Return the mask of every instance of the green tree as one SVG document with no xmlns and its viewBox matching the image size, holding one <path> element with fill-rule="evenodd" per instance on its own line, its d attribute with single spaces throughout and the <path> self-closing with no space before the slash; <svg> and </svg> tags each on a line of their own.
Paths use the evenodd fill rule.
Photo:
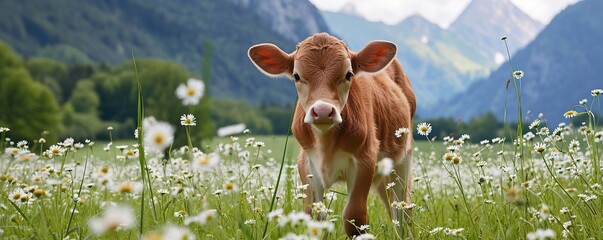
<svg viewBox="0 0 603 240">
<path fill-rule="evenodd" d="M 70 98 L 69 97 L 69 102 L 73 107 L 75 112 L 80 113 L 88 113 L 96 116 L 97 110 L 100 104 L 100 100 L 98 95 L 95 91 L 94 82 L 91 80 L 82 80 L 78 81 Z"/>
<path fill-rule="evenodd" d="M 49 134 L 45 136 L 49 141 L 54 141 L 60 129 L 60 114 L 59 107 L 51 91 L 44 87 L 43 85 L 32 80 L 21 59 L 14 53 L 4 43 L 0 43 L 0 125 L 11 129 L 10 136 L 14 139 L 18 140 L 22 139 L 31 140 L 37 139 L 43 131 L 49 131 Z"/>
<path fill-rule="evenodd" d="M 275 106 L 266 106 L 261 108 L 261 114 L 267 118 L 270 122 L 273 130 L 273 134 L 285 135 L 288 131 L 293 112 L 292 110 L 293 106 L 287 106 L 283 107 L 274 105 Z"/>
<path fill-rule="evenodd" d="M 64 64 L 55 60 L 44 58 L 32 58 L 25 62 L 25 66 L 35 82 L 36 81 L 41 83 L 45 86 L 50 89 L 59 103 L 61 103 L 69 96 L 63 96 L 63 91 L 60 84 L 59 85 L 60 81 L 66 78 L 68 74 L 68 67 Z"/>
<path fill-rule="evenodd" d="M 193 75 L 179 65 L 169 61 L 153 59 L 137 59 L 137 65 L 139 72 L 139 78 L 141 82 L 145 107 L 145 116 L 153 116 L 162 121 L 167 121 L 177 128 L 175 145 L 184 144 L 186 136 L 184 132 L 184 128 L 180 126 L 179 118 L 184 114 L 192 114 L 196 116 L 201 116 L 209 111 L 207 103 L 194 106 L 183 106 L 181 100 L 176 97 L 175 92 L 178 85 L 186 82 Z M 97 72 L 92 78 L 100 98 L 100 104 L 99 108 L 101 119 L 105 121 L 130 122 L 136 119 L 136 93 L 134 68 L 132 63 L 125 63 L 113 69 Z M 193 141 L 202 139 L 214 134 L 215 130 L 212 119 L 207 119 L 203 121 L 197 121 L 197 126 L 191 129 Z M 130 133 L 135 129 L 129 129 Z"/>
<path fill-rule="evenodd" d="M 211 114 L 217 126 L 221 127 L 223 126 L 241 123 L 245 123 L 247 127 L 256 134 L 273 134 L 272 122 L 260 112 L 258 108 L 255 108 L 246 102 L 238 100 L 213 100 L 213 107 L 214 110 Z"/>
<path fill-rule="evenodd" d="M 63 106 L 63 119 L 64 129 L 60 135 L 63 138 L 71 137 L 79 140 L 88 139 L 106 139 L 109 138 L 105 136 L 101 137 L 98 136 L 106 131 L 106 124 L 101 121 L 96 115 L 95 113 L 90 112 L 86 112 L 82 113 L 76 112 L 70 101 Z"/>
<path fill-rule="evenodd" d="M 470 120 L 468 125 L 471 135 L 473 141 L 479 141 L 489 139 L 487 140 L 497 137 L 502 137 L 503 124 L 498 121 L 495 115 L 491 112 L 489 112 L 474 118 Z"/>
</svg>

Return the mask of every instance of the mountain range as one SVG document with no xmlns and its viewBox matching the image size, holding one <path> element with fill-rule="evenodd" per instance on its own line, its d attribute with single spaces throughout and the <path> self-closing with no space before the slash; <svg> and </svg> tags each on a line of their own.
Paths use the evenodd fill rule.
<svg viewBox="0 0 603 240">
<path fill-rule="evenodd" d="M 538 32 L 543 26 L 524 13 L 509 0 L 473 0 L 459 16 L 449 29 L 443 29 L 418 15 L 411 16 L 396 25 L 388 25 L 378 22 L 370 22 L 357 15 L 355 8 L 352 4 L 345 5 L 340 12 L 321 12 L 331 31 L 345 40 L 352 50 L 358 51 L 370 41 L 380 39 L 392 41 L 398 45 L 398 57 L 411 81 L 419 102 L 418 111 L 419 116 L 429 115 L 429 110 L 456 94 L 462 92 L 473 82 L 485 77 L 504 60 L 504 46 L 500 40 L 501 35 L 520 35 L 517 39 L 509 41 L 513 49 L 521 48 L 535 37 Z"/>
<path fill-rule="evenodd" d="M 211 52 L 211 92 L 214 97 L 244 99 L 256 104 L 265 103 L 293 103 L 295 91 L 291 82 L 270 80 L 257 71 L 246 55 L 247 49 L 254 44 L 265 42 L 275 43 L 287 51 L 293 51 L 297 42 L 307 35 L 328 30 L 317 9 L 308 1 L 249 0 L 199 1 L 171 0 L 97 0 L 93 1 L 61 0 L 51 1 L 34 0 L 30 1 L 0 1 L 0 41 L 6 42 L 24 58 L 39 57 L 50 57 L 67 63 L 100 62 L 116 64 L 131 60 L 133 52 L 139 58 L 148 57 L 170 59 L 184 65 L 190 70 L 199 73 L 206 53 Z"/>
<path fill-rule="evenodd" d="M 601 56 L 603 56 L 603 15 L 603 1 L 595 0 L 584 0 L 568 7 L 557 15 L 540 33 L 537 37 L 524 48 L 516 52 L 510 60 L 514 69 L 524 71 L 524 77 L 517 82 L 521 89 L 523 114 L 527 121 L 535 119 L 541 112 L 552 125 L 566 120 L 563 115 L 566 111 L 574 108 L 581 99 L 588 99 L 589 105 L 593 102 L 589 91 L 598 88 L 603 88 L 603 72 Z M 506 81 L 512 77 L 509 62 L 505 62 L 487 78 L 475 82 L 464 92 L 457 94 L 448 101 L 435 107 L 428 117 L 445 116 L 453 116 L 457 118 L 468 119 L 488 111 L 493 112 L 499 119 L 503 119 L 505 102 L 507 106 L 507 119 L 513 121 L 517 120 L 518 111 L 515 91 L 512 84 L 506 90 Z"/>
</svg>

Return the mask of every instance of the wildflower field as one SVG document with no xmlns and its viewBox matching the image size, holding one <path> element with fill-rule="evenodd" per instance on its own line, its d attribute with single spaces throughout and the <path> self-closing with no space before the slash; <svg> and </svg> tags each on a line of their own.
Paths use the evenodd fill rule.
<svg viewBox="0 0 603 240">
<path fill-rule="evenodd" d="M 191 143 L 193 151 L 189 152 L 189 146 L 173 146 L 167 151 L 154 151 L 153 144 L 161 143 L 161 137 L 170 138 L 170 127 L 148 118 L 145 122 L 146 135 L 145 170 L 141 171 L 138 144 L 118 145 L 111 142 L 102 146 L 103 150 L 88 140 L 82 143 L 69 139 L 47 147 L 42 139 L 34 144 L 10 139 L 10 129 L 2 128 L 1 188 L 4 196 L 1 201 L 1 234 L 4 239 L 81 239 L 85 238 L 136 239 L 141 235 L 146 239 L 310 239 L 314 238 L 345 239 L 341 216 L 345 203 L 345 188 L 342 184 L 329 192 L 324 203 L 315 203 L 313 210 L 328 215 L 327 221 L 318 221 L 301 212 L 304 195 L 297 173 L 294 150 L 284 151 L 285 137 L 272 138 L 273 146 L 268 146 L 249 132 L 201 147 Z M 603 236 L 603 217 L 601 157 L 603 150 L 603 131 L 596 127 L 596 121 L 549 126 L 543 118 L 534 121 L 520 141 L 501 138 L 484 140 L 479 144 L 469 144 L 470 136 L 464 135 L 457 139 L 448 137 L 440 141 L 430 141 L 428 125 L 424 125 L 425 141 L 417 142 L 414 155 L 413 203 L 391 202 L 391 208 L 412 208 L 413 216 L 410 222 L 391 221 L 381 201 L 373 194 L 369 201 L 369 226 L 360 226 L 368 231 L 362 238 L 395 239 L 400 231 L 406 232 L 408 238 L 425 239 L 458 238 L 516 239 L 520 238 L 539 239 L 550 237 L 578 239 L 595 239 Z M 183 127 L 194 128 L 194 119 L 187 119 L 183 119 Z M 594 95 L 592 102 L 598 105 L 599 95 Z M 585 113 L 591 110 L 584 101 Z"/>
<path fill-rule="evenodd" d="M 305 186 L 300 183 L 296 163 L 296 143 L 292 137 L 256 137 L 252 131 L 239 129 L 243 133 L 209 142 L 193 142 L 189 135 L 196 128 L 196 118 L 190 114 L 183 114 L 180 119 L 188 140 L 185 146 L 173 146 L 175 127 L 145 114 L 139 83 L 138 125 L 132 141 L 97 144 L 92 140 L 76 141 L 70 137 L 50 146 L 43 138 L 31 142 L 10 138 L 11 129 L 0 127 L 0 188 L 3 196 L 0 201 L 0 236 L 4 239 L 318 239 L 346 239 L 341 216 L 346 202 L 346 186 L 338 185 L 326 193 L 325 201 L 312 204 L 314 215 L 328 216 L 322 221 L 302 212 Z M 411 220 L 392 220 L 380 199 L 373 193 L 369 199 L 369 225 L 356 226 L 365 233 L 355 239 L 453 239 L 544 239 L 548 238 L 599 239 L 603 236 L 602 160 L 603 148 L 603 131 L 599 126 L 601 88 L 590 92 L 592 98 L 581 101 L 565 114 L 569 122 L 551 126 L 542 115 L 531 122 L 527 132 L 522 131 L 521 122 L 517 132 L 504 138 L 474 139 L 465 134 L 437 139 L 430 135 L 432 127 L 429 123 L 419 123 L 416 131 L 425 137 L 414 141 L 412 202 L 389 202 L 387 207 L 397 210 L 412 210 Z M 175 91 L 185 105 L 198 103 L 204 86 L 201 81 L 192 79 Z M 390 173 L 391 165 L 378 164 L 377 173 Z M 392 138 L 411 133 L 409 128 L 390 133 Z M 576 115 L 588 115 L 585 122 L 572 122 Z M 518 81 L 524 72 L 516 72 L 513 77 Z M 388 187 L 402 183 L 395 179 Z"/>
</svg>

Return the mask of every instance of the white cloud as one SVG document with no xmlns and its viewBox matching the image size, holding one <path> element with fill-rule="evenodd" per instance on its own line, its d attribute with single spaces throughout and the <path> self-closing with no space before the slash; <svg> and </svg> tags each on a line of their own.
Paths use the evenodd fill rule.
<svg viewBox="0 0 603 240">
<path fill-rule="evenodd" d="M 581 0 L 512 0 L 513 3 L 533 18 L 543 23 L 548 24 L 557 13 L 564 9 L 569 5 L 577 2 Z"/>
<path fill-rule="evenodd" d="M 396 24 L 411 15 L 418 14 L 446 29 L 458 16 L 470 2 L 472 0 L 423 0 L 419 1 L 415 0 L 309 0 L 321 10 L 332 11 L 337 11 L 350 2 L 354 4 L 358 13 L 370 21 L 380 21 L 389 24 Z M 564 9 L 567 5 L 580 1 L 578 0 L 510 0 L 521 9 L 533 18 L 544 23 L 548 23 L 558 12 Z"/>
</svg>

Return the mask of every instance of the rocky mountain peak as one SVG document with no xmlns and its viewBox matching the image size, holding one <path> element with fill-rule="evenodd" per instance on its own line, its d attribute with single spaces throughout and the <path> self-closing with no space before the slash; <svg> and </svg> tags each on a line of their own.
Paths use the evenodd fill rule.
<svg viewBox="0 0 603 240">
<path fill-rule="evenodd" d="M 508 41 L 511 53 L 518 50 L 533 40 L 543 27 L 543 24 L 533 19 L 516 6 L 509 0 L 473 0 L 452 24 L 449 30 L 463 36 L 465 36 L 466 40 L 472 42 L 482 48 L 487 50 L 488 58 L 494 60 L 496 55 L 505 50 L 500 40 L 500 36 L 509 36 Z"/>
</svg>

